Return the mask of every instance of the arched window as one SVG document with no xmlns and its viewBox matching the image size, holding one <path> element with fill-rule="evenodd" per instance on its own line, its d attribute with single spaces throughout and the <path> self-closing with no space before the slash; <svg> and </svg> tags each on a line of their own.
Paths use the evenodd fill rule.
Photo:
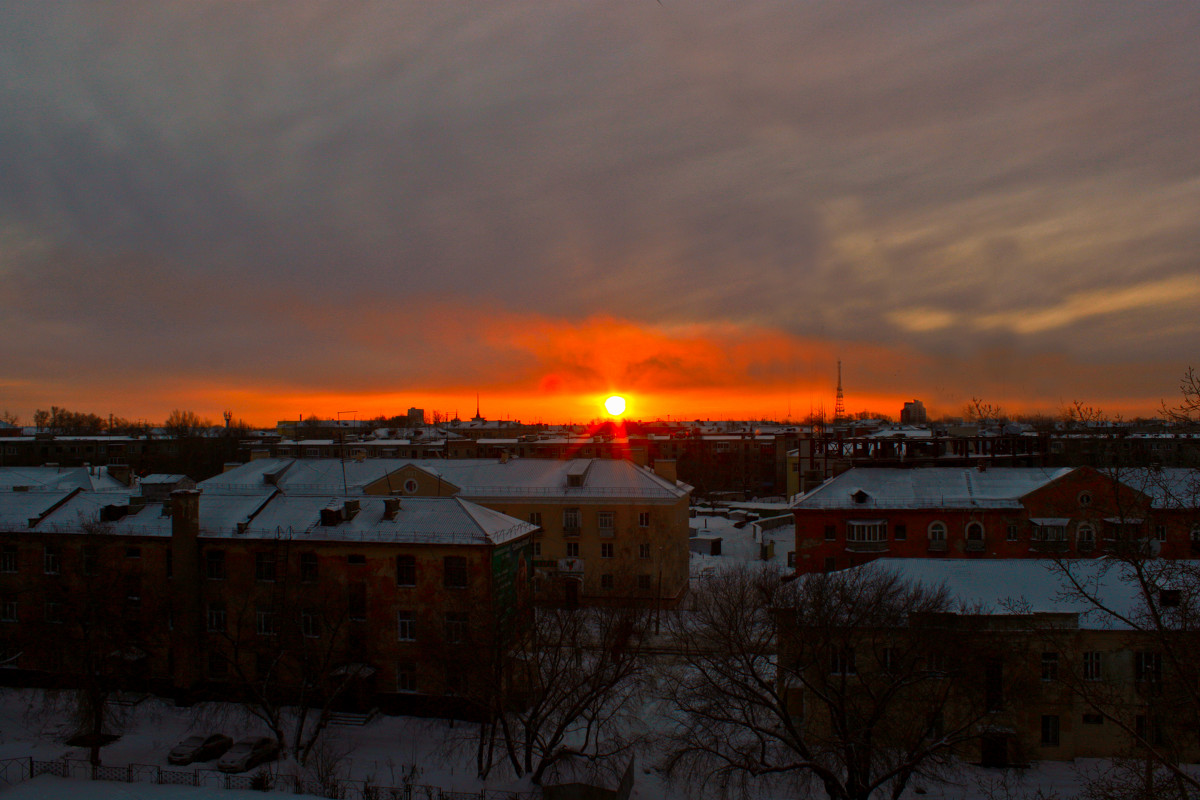
<svg viewBox="0 0 1200 800">
<path fill-rule="evenodd" d="M 1192 527 L 1190 531 L 1190 539 L 1193 544 L 1200 544 L 1200 523 L 1195 523 Z"/>
<path fill-rule="evenodd" d="M 929 540 L 932 542 L 946 542 L 947 527 L 942 521 L 936 521 L 930 524 L 928 531 Z"/>
<path fill-rule="evenodd" d="M 979 522 L 971 522 L 966 527 L 966 537 L 968 541 L 982 542 L 984 538 L 984 528 Z"/>
</svg>

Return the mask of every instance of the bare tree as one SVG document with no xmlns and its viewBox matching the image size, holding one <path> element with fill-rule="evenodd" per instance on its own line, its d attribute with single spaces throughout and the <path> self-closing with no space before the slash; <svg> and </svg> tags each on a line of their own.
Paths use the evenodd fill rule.
<svg viewBox="0 0 1200 800">
<path fill-rule="evenodd" d="M 269 558 L 255 564 L 260 576 L 258 591 L 241 597 L 233 607 L 222 606 L 226 621 L 219 658 L 224 659 L 229 680 L 248 713 L 265 724 L 279 742 L 281 749 L 303 765 L 309 763 L 341 700 L 359 678 L 367 677 L 371 669 L 362 662 L 351 636 L 352 619 L 345 594 L 327 586 L 318 592 L 313 585 L 301 583 L 297 571 L 289 568 L 289 546 L 280 540 Z"/>
<path fill-rule="evenodd" d="M 503 636 L 491 642 L 492 657 L 477 659 L 481 667 L 470 676 L 472 685 L 465 689 L 485 713 L 478 729 L 477 767 L 485 778 L 500 759 L 506 762 L 516 776 L 529 776 L 532 783 L 540 784 L 549 769 L 565 760 L 580 756 L 594 763 L 615 765 L 614 758 L 628 751 L 637 739 L 634 734 L 645 667 L 642 652 L 649 613 L 641 608 L 540 608 L 533 611 L 527 625 L 515 619 Z"/>
<path fill-rule="evenodd" d="M 1006 420 L 1006 415 L 1001 406 L 987 402 L 977 397 L 973 397 L 964 410 L 964 415 L 968 421 L 976 422 L 982 426 L 990 424 L 998 424 Z"/>
<path fill-rule="evenodd" d="M 205 430 L 213 427 L 212 420 L 203 419 L 193 412 L 174 409 L 169 415 L 164 423 L 164 427 L 170 435 L 180 439 L 196 436 Z"/>
<path fill-rule="evenodd" d="M 1188 367 L 1180 381 L 1180 387 L 1181 399 L 1176 405 L 1170 406 L 1163 400 L 1162 407 L 1164 414 L 1169 420 L 1181 424 L 1192 425 L 1200 423 L 1200 376 L 1193 367 Z"/>
<path fill-rule="evenodd" d="M 1087 404 L 1079 400 L 1074 400 L 1071 404 L 1065 407 L 1062 413 L 1062 418 L 1068 427 L 1089 427 L 1104 420 L 1104 415 L 1102 410 Z"/>
<path fill-rule="evenodd" d="M 914 777 L 934 774 L 963 746 L 980 736 L 979 724 L 991 705 L 985 687 L 968 676 L 985 674 L 987 655 L 968 646 L 969 636 L 958 630 L 948 636 L 944 625 L 954 625 L 950 598 L 942 591 L 907 585 L 889 572 L 865 568 L 783 582 L 776 571 L 732 570 L 710 579 L 694 598 L 694 608 L 673 619 L 671 630 L 681 655 L 680 664 L 662 679 L 672 724 L 664 743 L 666 772 L 722 792 L 751 794 L 757 781 L 778 781 L 802 794 L 816 789 L 831 798 L 865 800 L 881 790 L 898 798 Z"/>
</svg>

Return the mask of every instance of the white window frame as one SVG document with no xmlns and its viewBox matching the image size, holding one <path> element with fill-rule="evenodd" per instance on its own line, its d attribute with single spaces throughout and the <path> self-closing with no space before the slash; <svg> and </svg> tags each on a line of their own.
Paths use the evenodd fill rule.
<svg viewBox="0 0 1200 800">
<path fill-rule="evenodd" d="M 407 609 L 402 609 L 397 612 L 397 632 L 399 641 L 412 642 L 416 642 L 416 617 L 414 611 Z"/>
<path fill-rule="evenodd" d="M 946 542 L 947 538 L 948 529 L 945 523 L 940 521 L 934 521 L 928 526 L 927 534 L 930 542 Z"/>
</svg>

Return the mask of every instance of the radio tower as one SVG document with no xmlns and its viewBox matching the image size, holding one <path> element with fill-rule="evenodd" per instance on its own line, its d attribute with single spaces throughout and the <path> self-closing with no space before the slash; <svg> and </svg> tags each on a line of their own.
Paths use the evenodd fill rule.
<svg viewBox="0 0 1200 800">
<path fill-rule="evenodd" d="M 834 422 L 839 423 L 843 421 L 845 417 L 844 397 L 842 384 L 841 369 L 841 362 L 839 358 L 837 363 L 838 377 L 837 384 L 836 401 L 834 413 Z"/>
</svg>

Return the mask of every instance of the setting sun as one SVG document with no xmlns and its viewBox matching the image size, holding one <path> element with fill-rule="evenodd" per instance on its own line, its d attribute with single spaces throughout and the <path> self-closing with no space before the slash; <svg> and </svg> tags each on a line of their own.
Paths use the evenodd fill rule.
<svg viewBox="0 0 1200 800">
<path fill-rule="evenodd" d="M 626 406 L 626 401 L 622 396 L 614 395 L 609 397 L 604 401 L 604 405 L 608 413 L 612 416 L 620 416 L 625 412 Z"/>
</svg>

